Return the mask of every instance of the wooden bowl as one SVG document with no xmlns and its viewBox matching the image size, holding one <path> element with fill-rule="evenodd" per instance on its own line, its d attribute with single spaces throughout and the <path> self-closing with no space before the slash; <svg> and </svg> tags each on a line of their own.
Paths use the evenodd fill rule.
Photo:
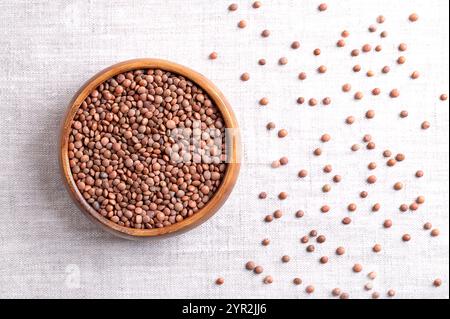
<svg viewBox="0 0 450 319">
<path fill-rule="evenodd" d="M 70 102 L 67 113 L 63 121 L 60 139 L 60 166 L 66 186 L 72 198 L 79 208 L 97 224 L 116 235 L 127 239 L 164 237 L 170 235 L 182 233 L 199 225 L 211 217 L 224 203 L 230 194 L 237 180 L 240 167 L 240 139 L 237 121 L 229 104 L 217 87 L 202 75 L 184 66 L 169 61 L 157 59 L 135 59 L 116 64 L 105 69 L 94 76 L 84 84 L 74 96 Z M 69 136 L 73 119 L 78 109 L 87 96 L 99 85 L 112 77 L 124 72 L 138 69 L 160 69 L 178 74 L 194 82 L 206 92 L 222 113 L 226 128 L 233 128 L 233 134 L 227 136 L 227 167 L 222 181 L 216 192 L 204 207 L 191 216 L 177 223 L 162 228 L 146 229 L 137 229 L 121 226 L 102 216 L 90 206 L 79 191 L 73 178 L 69 163 L 68 150 Z"/>
</svg>

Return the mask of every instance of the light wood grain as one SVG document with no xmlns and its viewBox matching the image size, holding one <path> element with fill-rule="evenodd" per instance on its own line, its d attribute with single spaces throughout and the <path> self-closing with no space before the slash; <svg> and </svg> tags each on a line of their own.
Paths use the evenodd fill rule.
<svg viewBox="0 0 450 319">
<path fill-rule="evenodd" d="M 158 238 L 181 233 L 189 230 L 201 224 L 211 217 L 224 203 L 230 194 L 237 180 L 240 168 L 240 138 L 237 121 L 229 104 L 218 88 L 210 81 L 202 75 L 186 67 L 169 61 L 158 59 L 135 59 L 122 62 L 109 67 L 95 75 L 83 85 L 70 101 L 68 109 L 62 125 L 60 136 L 60 168 L 70 196 L 80 209 L 97 224 L 116 235 L 127 239 L 148 238 Z M 102 216 L 88 204 L 78 189 L 72 175 L 69 163 L 68 152 L 69 136 L 73 119 L 79 107 L 84 100 L 98 85 L 112 77 L 124 72 L 137 69 L 159 69 L 179 74 L 199 85 L 210 97 L 222 113 L 226 127 L 236 129 L 229 142 L 227 151 L 228 161 L 226 172 L 221 184 L 216 192 L 205 206 L 196 213 L 180 222 L 166 227 L 144 230 L 125 227 L 119 225 Z"/>
</svg>

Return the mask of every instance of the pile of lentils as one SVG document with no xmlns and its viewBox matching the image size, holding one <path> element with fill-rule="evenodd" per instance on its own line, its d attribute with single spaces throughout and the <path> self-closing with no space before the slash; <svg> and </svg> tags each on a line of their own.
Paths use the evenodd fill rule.
<svg viewBox="0 0 450 319">
<path fill-rule="evenodd" d="M 350 30 L 339 31 L 340 37 L 332 44 L 340 50 L 348 50 L 349 72 L 360 73 L 363 77 L 371 78 L 381 74 L 388 74 L 393 66 L 385 65 L 378 73 L 353 61 L 360 55 L 373 53 L 373 57 L 384 49 L 380 42 L 389 35 L 385 29 L 379 33 L 378 42 L 373 44 L 361 43 L 357 47 L 346 48 L 346 39 L 351 36 Z M 374 173 L 378 165 L 376 159 L 384 158 L 386 166 L 392 168 L 407 159 L 404 153 L 395 153 L 387 148 L 378 152 L 374 137 L 368 133 L 361 136 L 361 143 L 354 143 L 348 147 L 353 153 L 360 152 L 365 148 L 373 153 L 373 161 L 364 164 L 371 174 L 361 178 L 362 184 L 369 189 L 369 185 L 377 183 L 378 178 Z M 315 262 L 322 265 L 333 262 L 348 252 L 344 246 L 328 248 L 328 255 L 314 256 L 319 252 L 324 253 L 327 249 L 326 236 L 314 228 L 299 236 L 299 242 L 312 257 Z M 340 89 L 343 95 L 351 93 L 355 103 L 359 103 L 367 95 L 378 96 L 383 93 L 393 99 L 400 97 L 400 89 L 392 87 L 385 92 L 375 86 L 366 93 L 359 90 L 343 79 Z M 297 105 L 308 105 L 312 110 L 317 107 L 326 107 L 332 105 L 332 97 L 324 95 L 320 97 L 302 96 L 291 98 Z M 418 211 L 425 202 L 425 196 L 418 194 L 411 194 L 412 202 L 399 204 L 398 209 L 401 213 Z M 326 132 L 317 138 L 320 146 L 311 150 L 312 155 L 317 158 L 327 153 L 326 144 L 333 144 L 333 137 Z M 311 75 L 300 69 L 297 76 L 298 80 L 304 81 L 333 72 L 324 65 L 316 65 Z M 344 176 L 334 173 L 329 176 L 329 181 L 316 191 L 327 194 L 338 188 Z M 374 119 L 376 115 L 375 109 L 363 110 L 363 115 L 348 115 L 340 124 L 349 126 L 356 124 L 358 118 Z M 408 49 L 408 44 L 401 42 L 396 46 L 392 60 L 399 66 L 404 65 L 406 61 L 405 53 Z M 335 220 L 344 227 L 351 227 L 353 214 L 358 211 L 358 206 L 355 202 L 347 203 L 345 208 L 349 216 Z M 380 298 L 381 294 L 374 290 L 374 281 L 377 277 L 377 272 L 369 270 L 366 275 L 368 280 L 363 287 L 365 291 L 371 292 L 371 297 L 375 299 Z M 320 56 L 324 51 L 317 47 L 311 52 L 303 51 L 300 40 L 292 39 L 291 45 L 284 48 L 292 53 L 293 51 Z M 275 136 L 280 139 L 288 139 L 289 131 L 284 128 L 278 128 L 274 122 L 269 122 L 264 126 L 267 131 L 276 131 Z M 261 219 L 267 224 L 275 223 L 287 214 L 280 209 L 275 209 Z M 269 63 L 283 67 L 289 62 L 285 55 L 271 61 L 263 57 L 254 62 L 262 67 Z M 272 195 L 262 190 L 257 197 L 262 200 L 269 198 L 287 201 L 290 195 L 284 191 Z M 263 266 L 249 259 L 243 268 L 257 275 L 264 273 Z M 366 29 L 370 33 L 377 32 L 378 27 L 382 27 L 386 19 L 383 15 L 378 15 Z M 434 238 L 440 235 L 440 228 L 434 228 L 430 221 L 418 226 Z M 283 166 L 292 165 L 286 155 L 268 164 L 274 169 L 279 169 Z M 329 290 L 329 297 L 350 298 L 350 293 L 338 287 Z M 332 214 L 340 208 L 332 207 L 324 203 L 319 203 L 318 214 Z M 326 3 L 319 3 L 315 6 L 311 5 L 311 9 L 322 15 L 326 14 L 329 7 Z M 376 255 L 386 249 L 380 244 L 375 242 L 366 248 Z M 299 183 L 309 179 L 309 172 L 304 168 L 299 168 L 297 175 Z M 418 79 L 421 73 L 417 70 L 406 70 L 404 76 L 412 81 Z M 397 181 L 387 186 L 394 191 L 405 191 L 404 181 Z M 415 12 L 405 15 L 404 23 L 416 23 L 420 16 Z M 431 123 L 425 119 L 414 125 L 425 132 L 431 127 Z M 365 268 L 359 262 L 348 265 L 355 274 L 363 272 Z M 270 107 L 269 97 L 256 97 L 259 107 Z M 236 33 L 248 27 L 247 20 L 239 20 L 236 26 Z M 370 198 L 370 194 L 365 188 L 356 192 L 361 200 Z M 317 291 L 312 283 L 305 283 L 304 291 L 309 295 Z M 403 233 L 399 238 L 405 245 L 413 239 L 410 233 Z M 245 82 L 253 80 L 249 72 L 240 73 L 239 81 Z M 319 169 L 325 174 L 333 173 L 333 165 L 328 163 Z M 395 225 L 392 219 L 386 219 L 381 225 L 386 231 Z M 382 209 L 381 203 L 370 204 L 369 212 L 375 213 Z M 270 275 L 262 277 L 263 284 L 272 284 L 277 279 Z M 439 287 L 443 284 L 441 278 L 430 279 L 431 287 Z M 388 288 L 385 295 L 391 299 L 397 294 L 394 288 Z M 407 110 L 402 110 L 395 116 L 405 120 L 409 114 Z M 299 277 L 294 277 L 291 282 L 295 286 L 303 285 L 303 280 Z M 259 35 L 263 38 L 271 37 L 271 31 L 264 28 Z M 303 210 L 296 210 L 294 217 L 300 219 L 308 213 Z M 262 1 L 254 1 L 251 8 L 260 10 L 263 6 Z M 237 3 L 230 3 L 227 10 L 234 13 L 239 7 Z M 435 94 L 442 103 L 448 100 L 447 93 Z M 271 244 L 271 239 L 267 237 L 259 242 L 265 248 Z M 284 254 L 280 258 L 282 263 L 292 262 L 291 256 Z M 413 174 L 418 180 L 424 176 L 424 172 L 419 169 Z M 219 53 L 214 51 L 209 54 L 209 59 L 214 60 L 218 59 Z M 220 277 L 215 282 L 221 286 L 224 282 L 224 278 Z M 316 166 L 314 159 L 310 161 L 312 167 Z M 334 96 L 333 100 L 340 100 L 338 96 Z M 359 251 L 355 255 L 362 255 Z M 311 46 L 310 42 L 306 47 Z"/>
<path fill-rule="evenodd" d="M 209 201 L 220 185 L 227 167 L 225 161 L 225 123 L 219 110 L 200 87 L 180 75 L 156 69 L 146 69 L 119 74 L 99 85 L 81 104 L 73 119 L 68 146 L 68 156 L 73 177 L 80 192 L 87 202 L 101 215 L 122 226 L 143 229 L 161 228 L 181 221 L 196 213 Z"/>
</svg>

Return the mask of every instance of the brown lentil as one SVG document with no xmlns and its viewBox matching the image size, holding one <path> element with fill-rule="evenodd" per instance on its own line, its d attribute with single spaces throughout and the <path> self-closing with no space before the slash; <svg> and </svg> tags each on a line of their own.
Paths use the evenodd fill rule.
<svg viewBox="0 0 450 319">
<path fill-rule="evenodd" d="M 336 175 L 333 177 L 333 181 L 336 183 L 337 183 L 341 182 L 342 178 L 340 175 Z"/>
<path fill-rule="evenodd" d="M 383 224 L 384 228 L 388 228 L 392 227 L 392 221 L 390 219 L 386 219 Z"/>
<path fill-rule="evenodd" d="M 266 64 L 266 60 L 262 58 L 258 60 L 258 64 L 261 65 L 265 65 Z"/>
<path fill-rule="evenodd" d="M 330 211 L 330 207 L 327 205 L 323 205 L 325 206 L 322 206 L 320 210 L 321 210 L 322 213 L 328 213 Z"/>
<path fill-rule="evenodd" d="M 420 74 L 418 71 L 413 71 L 410 76 L 412 79 L 416 79 L 419 78 Z"/>
<path fill-rule="evenodd" d="M 224 123 L 220 112 L 206 94 L 195 84 L 179 75 L 156 69 L 130 71 L 118 75 L 100 84 L 83 102 L 74 117 L 71 133 L 69 137 L 69 156 L 72 173 L 77 186 L 85 199 L 99 214 L 121 226 L 141 229 L 160 228 L 177 223 L 193 215 L 206 204 L 220 185 L 226 166 L 219 158 L 204 157 L 181 150 L 169 135 L 175 133 L 201 133 L 201 129 L 210 129 L 224 137 Z M 183 163 L 178 163 L 177 159 L 184 159 Z M 223 142 L 218 151 L 224 148 Z"/>
<path fill-rule="evenodd" d="M 304 211 L 300 210 L 296 212 L 295 216 L 298 218 L 302 218 L 304 215 Z"/>
<path fill-rule="evenodd" d="M 388 160 L 386 164 L 390 167 L 395 166 L 395 164 L 398 162 L 394 159 L 392 158 Z"/>
<path fill-rule="evenodd" d="M 292 49 L 296 49 L 300 48 L 300 42 L 298 41 L 294 41 L 293 43 L 292 41 L 291 47 Z"/>
<path fill-rule="evenodd" d="M 318 6 L 318 10 L 320 11 L 324 11 L 327 10 L 328 7 L 326 3 L 322 3 Z"/>
<path fill-rule="evenodd" d="M 372 48 L 370 44 L 366 44 L 362 46 L 362 51 L 366 53 L 371 51 Z"/>
<path fill-rule="evenodd" d="M 267 285 L 268 285 L 272 283 L 273 283 L 273 279 L 272 276 L 265 276 L 263 282 Z"/>
<path fill-rule="evenodd" d="M 264 246 L 268 246 L 270 243 L 270 239 L 266 238 L 262 240 L 261 244 Z"/>
<path fill-rule="evenodd" d="M 213 60 L 217 59 L 218 55 L 218 53 L 216 52 L 211 52 L 209 56 L 209 59 Z"/>
<path fill-rule="evenodd" d="M 320 263 L 325 264 L 329 261 L 329 258 L 326 256 L 322 256 L 320 259 Z"/>
<path fill-rule="evenodd" d="M 269 101 L 267 97 L 264 97 L 259 100 L 259 104 L 264 106 L 269 104 Z"/>
<path fill-rule="evenodd" d="M 371 119 L 374 118 L 375 114 L 375 111 L 373 110 L 368 110 L 365 115 L 367 119 Z"/>
<path fill-rule="evenodd" d="M 321 50 L 318 48 L 317 48 L 313 50 L 313 54 L 316 56 L 319 56 L 321 54 Z"/>
<path fill-rule="evenodd" d="M 268 124 L 267 122 L 266 128 L 269 130 L 271 130 L 275 128 L 276 127 L 275 124 L 276 123 L 270 122 Z"/>
<path fill-rule="evenodd" d="M 395 290 L 391 289 L 389 289 L 387 293 L 388 296 L 390 297 L 394 297 L 396 293 Z"/>
<path fill-rule="evenodd" d="M 309 103 L 310 106 L 316 106 L 318 102 L 317 101 L 315 98 L 310 98 L 308 103 Z"/>
<path fill-rule="evenodd" d="M 403 183 L 399 182 L 396 182 L 393 187 L 395 191 L 396 189 L 397 191 L 402 189 L 403 187 Z"/>
<path fill-rule="evenodd" d="M 416 203 L 419 204 L 423 204 L 425 201 L 425 197 L 423 196 L 418 196 L 416 199 Z"/>
<path fill-rule="evenodd" d="M 339 39 L 341 40 L 338 40 L 336 44 L 338 48 L 339 47 L 344 47 L 345 45 L 345 41 L 343 39 Z"/>
<path fill-rule="evenodd" d="M 306 293 L 311 294 L 313 293 L 315 289 L 314 286 L 310 285 L 308 285 L 305 289 Z"/>
<path fill-rule="evenodd" d="M 310 237 L 316 237 L 318 233 L 316 230 L 311 230 L 309 234 Z"/>
<path fill-rule="evenodd" d="M 342 220 L 342 224 L 347 225 L 349 225 L 351 222 L 352 221 L 350 217 L 344 217 Z"/>
<path fill-rule="evenodd" d="M 298 176 L 301 178 L 303 178 L 307 176 L 308 174 L 307 170 L 302 169 L 302 170 L 299 171 Z"/>
<path fill-rule="evenodd" d="M 242 81 L 247 81 L 251 78 L 250 77 L 249 73 L 246 72 L 242 74 L 240 78 L 241 78 Z"/>
<path fill-rule="evenodd" d="M 429 128 L 430 127 L 430 123 L 428 121 L 424 121 L 423 123 L 422 121 L 421 127 L 424 131 L 425 130 Z"/>
<path fill-rule="evenodd" d="M 251 261 L 249 261 L 245 264 L 245 268 L 248 270 L 252 271 L 254 270 L 256 266 L 255 262 Z"/>
<path fill-rule="evenodd" d="M 334 288 L 331 293 L 332 295 L 336 297 L 341 295 L 341 289 L 339 288 Z"/>
<path fill-rule="evenodd" d="M 261 199 L 266 199 L 267 197 L 267 193 L 266 192 L 262 192 L 257 196 Z"/>
<path fill-rule="evenodd" d="M 400 43 L 398 47 L 398 50 L 401 51 L 406 51 L 407 49 L 407 45 L 404 43 Z"/>
<path fill-rule="evenodd" d="M 345 253 L 345 248 L 341 246 L 339 247 L 337 247 L 336 252 L 336 254 L 340 256 L 340 255 L 344 255 Z"/>
<path fill-rule="evenodd" d="M 440 235 L 440 230 L 436 228 L 432 230 L 430 234 L 431 234 L 432 237 L 436 237 Z"/>
<path fill-rule="evenodd" d="M 448 98 L 447 94 L 441 94 L 440 97 L 441 102 L 442 101 L 446 101 Z"/>
<path fill-rule="evenodd" d="M 235 3 L 233 3 L 229 5 L 228 10 L 231 11 L 236 11 L 238 9 L 238 5 Z"/>
<path fill-rule="evenodd" d="M 361 66 L 357 64 L 358 65 L 353 66 L 353 71 L 356 72 L 360 72 L 361 70 Z"/>
<path fill-rule="evenodd" d="M 426 222 L 423 226 L 424 229 L 426 230 L 430 230 L 432 228 L 432 224 L 430 222 Z"/>
<path fill-rule="evenodd" d="M 440 287 L 442 284 L 442 280 L 439 278 L 435 279 L 433 282 L 433 286 L 438 287 Z"/>
<path fill-rule="evenodd" d="M 417 172 L 416 170 L 415 176 L 418 178 L 420 178 L 424 176 L 424 172 L 422 170 L 418 170 Z"/>
<path fill-rule="evenodd" d="M 288 160 L 289 161 L 287 157 L 281 157 L 279 161 L 282 166 L 283 164 L 283 166 L 288 164 Z"/>
<path fill-rule="evenodd" d="M 253 271 L 254 271 L 255 274 L 261 274 L 263 271 L 263 267 L 261 266 L 256 266 Z"/>
<path fill-rule="evenodd" d="M 351 146 L 351 150 L 354 152 L 358 151 L 360 149 L 360 145 L 356 144 L 354 144 Z"/>
<path fill-rule="evenodd" d="M 326 237 L 323 235 L 319 235 L 316 240 L 319 244 L 321 244 L 325 242 L 326 241 Z"/>
<path fill-rule="evenodd" d="M 375 212 L 379 211 L 381 207 L 382 206 L 378 203 L 374 204 L 372 207 L 372 211 Z"/>
<path fill-rule="evenodd" d="M 397 60 L 397 63 L 400 64 L 404 64 L 406 62 L 406 58 L 404 56 L 400 56 Z"/>
<path fill-rule="evenodd" d="M 329 134 L 326 133 L 321 136 L 321 141 L 325 143 L 326 142 L 330 141 L 331 137 Z"/>
<path fill-rule="evenodd" d="M 260 1 L 255 1 L 254 3 L 253 1 L 252 7 L 256 9 L 260 8 L 262 4 Z"/>
<path fill-rule="evenodd" d="M 286 263 L 290 261 L 290 256 L 286 255 L 283 255 L 281 259 L 283 263 Z"/>
<path fill-rule="evenodd" d="M 281 210 L 276 210 L 273 214 L 274 217 L 278 219 L 282 217 L 283 214 Z"/>
<path fill-rule="evenodd" d="M 320 148 L 316 148 L 313 152 L 314 155 L 316 156 L 320 156 L 322 154 L 322 150 Z"/>
<path fill-rule="evenodd" d="M 305 98 L 303 97 L 298 97 L 297 100 L 298 105 L 299 104 L 303 104 L 305 102 Z"/>
<path fill-rule="evenodd" d="M 216 283 L 217 285 L 221 285 L 224 284 L 224 278 L 220 277 L 216 279 Z"/>
<path fill-rule="evenodd" d="M 247 26 L 247 22 L 244 20 L 242 20 L 238 22 L 238 27 L 242 29 L 243 28 L 245 28 Z"/>
<path fill-rule="evenodd" d="M 306 249 L 307 252 L 314 252 L 315 250 L 315 246 L 313 245 L 308 245 Z"/>
<path fill-rule="evenodd" d="M 278 132 L 278 136 L 279 138 L 283 138 L 287 136 L 288 134 L 287 130 L 285 129 L 280 129 Z"/>
<path fill-rule="evenodd" d="M 359 91 L 355 93 L 354 98 L 356 100 L 361 100 L 363 97 L 364 96 L 362 92 Z"/>
<path fill-rule="evenodd" d="M 328 164 L 324 166 L 323 170 L 325 173 L 329 173 L 332 172 L 332 166 L 329 164 Z"/>
<path fill-rule="evenodd" d="M 361 199 L 362 198 L 366 198 L 368 196 L 368 192 L 366 191 L 361 191 L 360 194 Z"/>
<path fill-rule="evenodd" d="M 351 85 L 348 83 L 344 84 L 342 87 L 342 91 L 345 92 L 349 92 L 351 89 Z"/>
<path fill-rule="evenodd" d="M 355 273 L 357 273 L 361 272 L 363 268 L 361 264 L 356 263 L 356 265 L 355 263 L 352 269 Z"/>
<path fill-rule="evenodd" d="M 390 95 L 391 98 L 397 98 L 400 94 L 399 90 L 398 89 L 394 89 L 392 90 L 391 90 L 389 95 Z"/>
<path fill-rule="evenodd" d="M 297 278 L 299 277 L 293 279 L 293 283 L 296 285 L 301 285 L 302 283 L 302 282 L 301 278 Z"/>
<path fill-rule="evenodd" d="M 355 121 L 355 117 L 353 116 L 348 116 L 346 119 L 346 123 L 350 125 L 354 123 Z"/>
<path fill-rule="evenodd" d="M 416 22 L 419 18 L 419 16 L 415 13 L 413 13 L 409 15 L 409 20 L 412 22 Z"/>
<path fill-rule="evenodd" d="M 380 94 L 381 92 L 382 91 L 378 88 L 375 88 L 371 91 L 373 96 L 374 94 L 375 96 Z"/>
<path fill-rule="evenodd" d="M 375 244 L 372 249 L 375 253 L 377 253 L 381 251 L 381 245 L 379 244 Z"/>
<path fill-rule="evenodd" d="M 401 153 L 398 153 L 395 158 L 398 162 L 400 162 L 404 160 L 405 160 L 405 155 Z"/>
<path fill-rule="evenodd" d="M 286 65 L 288 63 L 288 59 L 285 57 L 281 57 L 278 62 L 280 66 L 281 65 Z"/>
<path fill-rule="evenodd" d="M 409 234 L 405 234 L 402 236 L 402 240 L 406 242 L 410 241 L 411 240 L 411 236 Z"/>
</svg>

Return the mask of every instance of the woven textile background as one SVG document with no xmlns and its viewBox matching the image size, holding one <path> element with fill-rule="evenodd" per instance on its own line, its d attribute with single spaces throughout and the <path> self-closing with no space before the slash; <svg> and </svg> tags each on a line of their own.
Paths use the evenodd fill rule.
<svg viewBox="0 0 450 319">
<path fill-rule="evenodd" d="M 353 298 L 370 298 L 370 293 L 363 289 L 369 270 L 378 272 L 373 288 L 385 298 L 387 289 L 395 288 L 397 298 L 449 298 L 449 170 L 449 103 L 439 101 L 439 94 L 448 92 L 449 68 L 448 1 L 393 0 L 329 0 L 327 12 L 317 12 L 319 1 L 267 0 L 260 9 L 253 9 L 250 1 L 239 0 L 239 11 L 228 12 L 229 1 L 210 0 L 75 1 L 0 0 L 0 297 L 63 297 L 210 298 L 215 297 L 328 298 L 332 288 L 339 287 Z M 212 80 L 228 98 L 237 116 L 243 137 L 244 155 L 240 178 L 229 200 L 213 218 L 191 232 L 161 241 L 135 242 L 118 239 L 99 229 L 81 214 L 69 199 L 61 180 L 57 161 L 59 125 L 69 101 L 78 88 L 96 72 L 114 63 L 136 57 L 155 57 L 169 59 L 197 70 Z M 311 255 L 298 240 L 313 228 L 328 238 Z M 244 263 L 251 258 L 275 278 L 273 285 L 263 285 L 262 278 L 245 270 Z M 406 161 L 388 169 L 381 154 L 386 148 L 406 154 Z M 384 50 L 350 58 L 349 51 L 365 43 L 382 44 Z M 350 147 L 368 133 L 373 136 L 377 149 L 351 152 Z M 295 104 L 298 96 L 333 99 L 331 105 L 311 107 Z M 411 203 L 420 194 L 427 199 L 417 212 L 399 213 L 400 203 Z M 366 94 L 363 100 L 355 103 L 352 94 L 341 93 L 341 85 L 347 82 Z M 289 136 L 282 140 L 264 128 L 269 120 L 288 130 Z M 372 173 L 366 167 L 371 160 L 377 162 L 378 183 L 368 186 L 364 180 Z M 407 61 L 402 67 L 395 63 L 400 42 L 408 43 Z M 276 209 L 284 210 L 284 218 L 265 224 L 262 218 Z M 375 34 L 366 30 L 380 13 L 387 18 Z M 422 227 L 427 220 L 441 230 L 441 236 L 433 238 Z M 284 155 L 289 157 L 289 165 L 273 170 L 269 163 Z M 351 32 L 345 48 L 336 48 L 336 42 L 345 28 Z M 401 91 L 399 99 L 389 99 L 387 92 L 394 87 Z M 302 181 L 296 176 L 300 168 L 306 168 L 311 174 Z M 403 181 L 406 187 L 397 193 L 391 188 L 395 181 Z M 394 225 L 389 231 L 381 226 L 385 218 L 392 218 Z M 364 119 L 364 112 L 373 108 L 377 114 L 373 120 Z M 328 132 L 333 139 L 327 144 L 320 143 L 319 136 Z M 333 254 L 337 246 L 345 246 L 347 254 L 339 257 Z M 340 185 L 329 182 L 334 173 L 344 176 Z M 257 102 L 264 95 L 270 99 L 270 105 L 261 108 Z M 356 275 L 351 269 L 355 262 L 363 264 L 364 270 Z M 352 73 L 351 68 L 356 62 L 364 66 L 361 74 Z M 339 221 L 350 213 L 354 221 L 346 227 Z M 347 115 L 354 115 L 357 121 L 351 126 L 343 124 Z M 346 207 L 352 201 L 358 205 L 358 212 L 348 213 Z M 419 21 L 411 24 L 407 18 L 414 11 L 420 15 Z M 321 63 L 328 67 L 327 74 L 319 75 L 315 70 Z M 241 82 L 238 76 L 246 71 L 251 74 L 250 82 Z M 333 164 L 333 173 L 324 175 L 321 168 L 326 164 Z M 307 295 L 304 288 L 308 283 L 316 286 L 315 294 Z M 331 213 L 321 214 L 319 209 L 324 203 L 332 206 Z M 408 75 L 417 68 L 422 76 L 413 82 Z M 320 191 L 324 183 L 332 184 L 332 191 L 326 195 Z M 324 148 L 322 157 L 313 157 L 312 150 L 317 147 Z M 369 94 L 372 87 L 380 87 L 383 93 L 376 97 Z M 304 219 L 296 219 L 293 214 L 301 208 L 306 212 Z M 370 248 L 379 242 L 384 250 L 376 255 Z M 279 258 L 286 253 L 292 257 L 291 263 L 283 264 Z M 442 278 L 444 284 L 437 289 L 431 285 L 435 278 Z M 241 30 L 236 25 L 240 19 L 248 20 L 248 27 Z M 308 72 L 308 79 L 302 82 L 296 78 L 300 71 Z M 300 50 L 292 50 L 289 45 L 295 40 L 302 42 Z M 207 58 L 211 51 L 217 51 L 220 57 L 213 62 Z M 277 199 L 280 190 L 290 194 L 285 202 Z M 329 255 L 329 263 L 323 266 L 317 261 L 323 255 Z M 218 276 L 225 277 L 225 284 L 219 287 L 213 283 Z M 287 65 L 279 66 L 277 62 L 282 55 L 290 59 Z M 381 204 L 380 212 L 372 213 L 370 208 L 376 201 Z M 267 191 L 270 197 L 264 201 L 257 198 L 260 191 Z M 432 124 L 429 130 L 421 130 L 420 125 L 426 119 Z M 400 237 L 408 231 L 413 239 L 405 244 Z M 269 247 L 262 247 L 260 243 L 267 236 L 273 241 Z M 272 32 L 270 38 L 262 38 L 259 33 L 266 28 Z M 293 277 L 301 277 L 304 283 L 299 287 L 292 284 Z M 392 70 L 385 76 L 378 70 L 389 64 Z M 397 114 L 405 108 L 410 116 L 401 120 Z M 372 79 L 363 74 L 368 68 L 377 72 Z M 417 169 L 425 170 L 423 179 L 413 177 Z M 264 56 L 268 62 L 265 67 L 258 66 L 257 61 Z M 323 53 L 316 58 L 312 53 L 313 48 L 321 48 Z M 363 201 L 358 195 L 364 189 L 370 193 Z M 384 40 L 378 36 L 384 29 L 390 33 Z"/>
</svg>

